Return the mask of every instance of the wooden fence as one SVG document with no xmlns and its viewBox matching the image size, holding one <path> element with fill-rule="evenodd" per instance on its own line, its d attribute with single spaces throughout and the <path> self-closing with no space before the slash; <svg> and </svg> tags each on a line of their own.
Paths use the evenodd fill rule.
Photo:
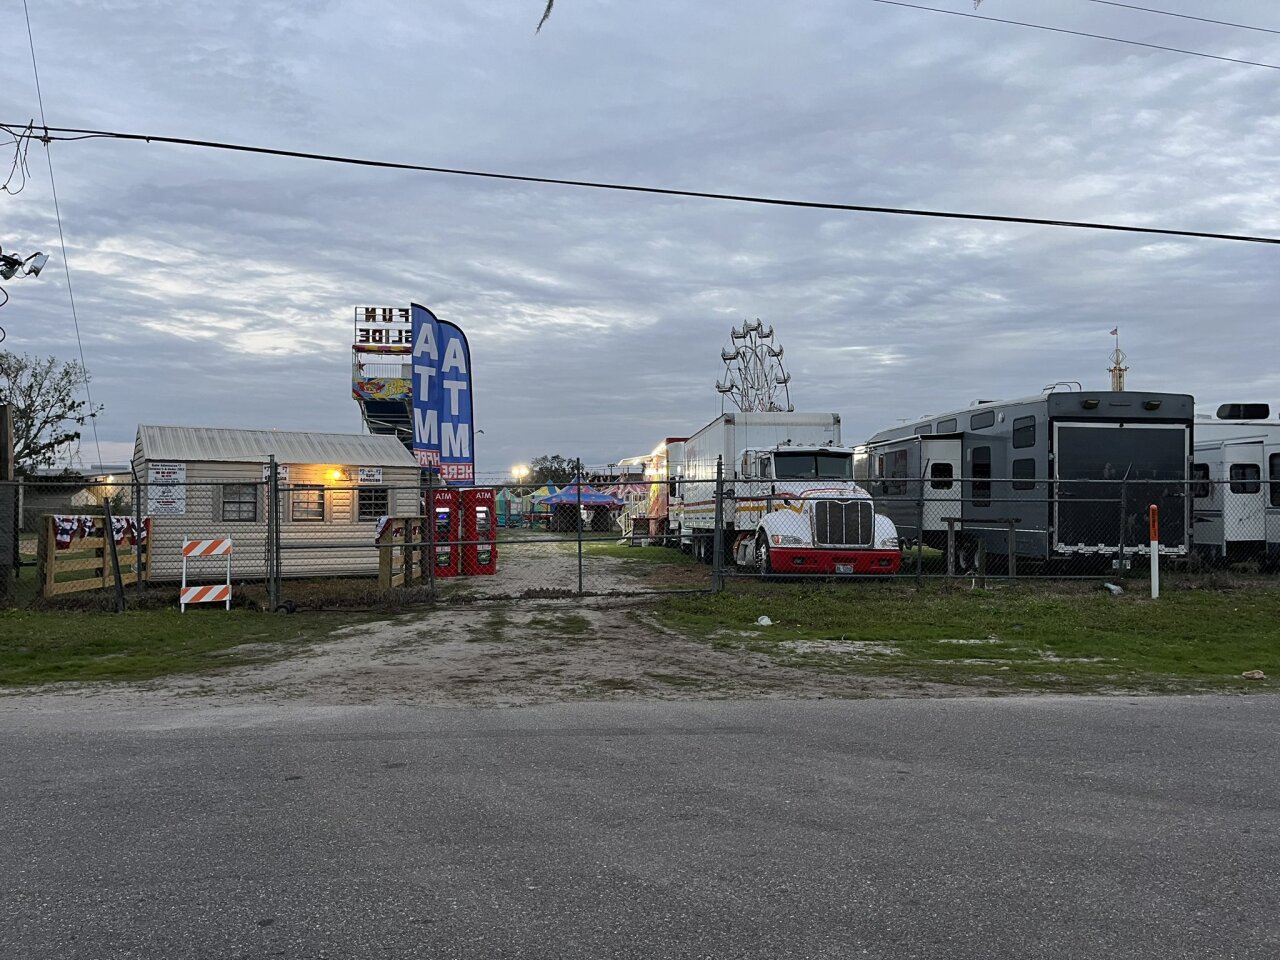
<svg viewBox="0 0 1280 960">
<path fill-rule="evenodd" d="M 380 527 L 375 542 L 379 550 L 379 584 L 384 589 L 407 586 L 425 582 L 427 578 L 427 549 L 421 542 L 425 517 L 388 517 Z"/>
<path fill-rule="evenodd" d="M 66 516 L 46 515 L 42 517 L 37 550 L 37 573 L 42 597 L 114 587 L 115 581 L 110 544 L 107 539 L 104 517 L 98 516 Z M 127 585 L 146 580 L 149 566 L 150 518 L 143 518 L 143 528 L 139 532 L 131 518 L 126 518 L 127 526 L 116 548 L 122 584 Z"/>
</svg>

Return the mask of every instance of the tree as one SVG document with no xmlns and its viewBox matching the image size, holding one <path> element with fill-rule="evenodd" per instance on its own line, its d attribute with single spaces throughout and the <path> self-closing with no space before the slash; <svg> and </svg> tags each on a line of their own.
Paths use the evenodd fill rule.
<svg viewBox="0 0 1280 960">
<path fill-rule="evenodd" d="M 564 484 L 573 480 L 577 472 L 577 461 L 567 459 L 559 454 L 535 457 L 530 462 L 530 483 L 539 486 L 549 483 L 558 484 Z"/>
<path fill-rule="evenodd" d="M 12 406 L 15 470 L 20 473 L 29 473 L 40 467 L 53 465 L 81 435 L 79 428 L 102 409 L 101 405 L 91 408 L 87 400 L 78 399 L 77 395 L 90 379 L 81 363 L 73 360 L 61 364 L 53 357 L 42 358 L 0 351 L 0 402 Z"/>
</svg>

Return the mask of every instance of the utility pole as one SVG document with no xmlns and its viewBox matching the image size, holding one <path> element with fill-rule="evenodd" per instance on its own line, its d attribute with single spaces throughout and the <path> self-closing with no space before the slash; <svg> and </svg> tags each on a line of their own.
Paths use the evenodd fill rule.
<svg viewBox="0 0 1280 960">
<path fill-rule="evenodd" d="M 9 605 L 13 595 L 13 575 L 19 559 L 18 541 L 17 488 L 15 483 L 14 444 L 12 408 L 9 404 L 0 404 L 0 609 Z"/>
</svg>

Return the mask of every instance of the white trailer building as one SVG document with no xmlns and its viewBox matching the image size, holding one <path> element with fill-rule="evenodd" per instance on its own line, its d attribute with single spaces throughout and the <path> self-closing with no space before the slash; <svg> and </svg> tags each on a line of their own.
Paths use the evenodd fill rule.
<svg viewBox="0 0 1280 960">
<path fill-rule="evenodd" d="M 269 462 L 273 456 L 278 469 L 282 576 L 377 574 L 379 556 L 373 544 L 380 516 L 420 514 L 421 469 L 403 444 L 393 436 L 142 425 L 138 430 L 131 466 L 140 488 L 141 512 L 151 517 L 150 580 L 175 580 L 181 577 L 181 551 L 183 540 L 229 537 L 234 541 L 233 578 L 254 580 L 265 576 L 267 535 Z"/>
</svg>

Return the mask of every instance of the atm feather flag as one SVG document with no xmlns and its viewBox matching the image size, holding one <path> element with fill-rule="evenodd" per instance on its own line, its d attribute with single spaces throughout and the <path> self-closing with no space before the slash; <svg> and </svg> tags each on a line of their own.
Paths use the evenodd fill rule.
<svg viewBox="0 0 1280 960">
<path fill-rule="evenodd" d="M 428 309 L 415 303 L 411 308 L 413 413 L 414 425 L 413 449 L 419 465 L 437 470 L 445 483 L 468 484 L 474 483 L 473 407 L 469 345 L 462 329 L 447 321 L 441 321 Z"/>
</svg>

